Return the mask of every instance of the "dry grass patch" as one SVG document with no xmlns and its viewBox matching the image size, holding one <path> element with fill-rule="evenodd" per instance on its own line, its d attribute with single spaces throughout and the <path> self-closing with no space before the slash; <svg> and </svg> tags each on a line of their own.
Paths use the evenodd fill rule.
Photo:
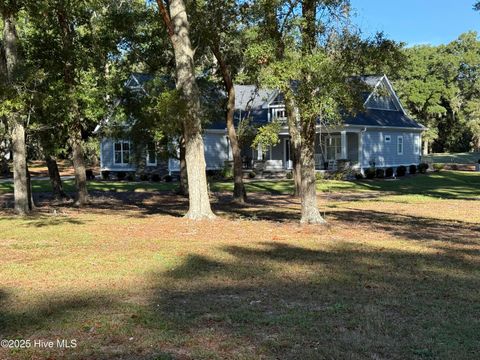
<svg viewBox="0 0 480 360">
<path fill-rule="evenodd" d="M 367 359 L 469 359 L 479 353 L 480 275 L 479 200 L 433 200 L 372 193 L 368 196 L 321 196 L 320 204 L 330 222 L 327 227 L 297 226 L 299 203 L 287 195 L 252 194 L 246 206 L 229 205 L 226 194 L 218 193 L 213 206 L 220 217 L 217 221 L 193 222 L 178 217 L 185 211 L 186 201 L 173 195 L 146 192 L 122 194 L 105 194 L 84 211 L 67 208 L 42 208 L 42 213 L 33 219 L 18 219 L 4 213 L 0 220 L 0 279 L 0 338 L 57 339 L 77 339 L 79 346 L 74 349 L 52 349 L 0 350 L 0 359 L 258 359 L 299 359 L 344 358 Z"/>
</svg>

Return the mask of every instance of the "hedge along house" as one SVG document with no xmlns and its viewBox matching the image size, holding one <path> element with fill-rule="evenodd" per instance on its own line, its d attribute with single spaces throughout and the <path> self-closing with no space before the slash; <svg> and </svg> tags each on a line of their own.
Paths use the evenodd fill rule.
<svg viewBox="0 0 480 360">
<path fill-rule="evenodd" d="M 336 170 L 339 163 L 348 163 L 351 167 L 361 170 L 373 166 L 384 168 L 391 167 L 406 166 L 419 163 L 421 156 L 421 137 L 425 127 L 408 117 L 386 75 L 362 77 L 362 80 L 373 90 L 365 95 L 364 110 L 353 116 L 346 116 L 341 125 L 330 127 L 317 124 L 315 162 L 316 170 Z M 280 143 L 267 149 L 244 147 L 242 153 L 245 169 L 251 168 L 257 162 L 262 163 L 263 170 L 273 172 L 290 170 L 293 166 L 291 156 L 290 139 L 282 94 L 275 90 L 259 89 L 252 85 L 236 85 L 235 121 L 237 125 L 248 117 L 252 125 L 260 126 L 275 120 L 281 123 Z M 232 160 L 232 154 L 224 120 L 213 122 L 204 129 L 205 155 L 207 170 L 222 170 L 227 162 Z M 133 162 L 131 143 L 127 140 L 101 138 L 101 171 L 137 171 L 137 165 Z M 158 163 L 155 149 L 146 147 L 144 162 L 153 169 L 174 173 L 179 171 L 179 160 L 171 157 L 167 163 Z M 134 74 L 126 85 L 141 88 L 143 83 L 150 78 L 145 75 Z"/>
</svg>

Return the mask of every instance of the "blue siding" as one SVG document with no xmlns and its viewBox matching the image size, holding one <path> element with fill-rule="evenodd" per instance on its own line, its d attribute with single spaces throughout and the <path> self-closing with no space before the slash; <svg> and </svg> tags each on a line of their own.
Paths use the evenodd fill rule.
<svg viewBox="0 0 480 360">
<path fill-rule="evenodd" d="M 223 169 L 225 165 L 225 161 L 227 161 L 232 158 L 232 153 L 225 133 L 207 133 L 203 136 L 204 142 L 204 148 L 206 165 L 207 169 L 216 170 Z"/>
<path fill-rule="evenodd" d="M 418 164 L 421 156 L 419 148 L 415 150 L 415 137 L 418 137 L 418 141 L 421 141 L 421 132 L 403 131 L 379 130 L 368 130 L 363 134 L 362 153 L 362 167 L 369 167 L 371 161 L 374 161 L 377 167 L 384 167 L 404 165 Z M 398 136 L 403 136 L 403 155 L 398 155 L 397 150 Z M 391 140 L 390 142 L 385 142 L 385 137 L 390 136 Z"/>
<path fill-rule="evenodd" d="M 101 161 L 101 170 L 118 171 L 135 171 L 136 167 L 134 164 L 124 164 L 126 165 L 118 164 L 114 164 L 114 144 L 115 140 L 107 138 L 103 138 L 100 143 Z"/>
</svg>

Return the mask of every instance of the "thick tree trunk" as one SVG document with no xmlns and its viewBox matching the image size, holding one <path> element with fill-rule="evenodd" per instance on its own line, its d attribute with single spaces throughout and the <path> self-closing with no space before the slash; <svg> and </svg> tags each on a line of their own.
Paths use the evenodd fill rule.
<svg viewBox="0 0 480 360">
<path fill-rule="evenodd" d="M 88 201 L 88 194 L 86 178 L 86 170 L 81 130 L 82 119 L 78 103 L 75 94 L 76 83 L 75 72 L 75 58 L 71 57 L 70 55 L 74 46 L 74 29 L 68 16 L 65 8 L 59 7 L 57 10 L 57 17 L 61 31 L 64 52 L 68 55 L 64 59 L 64 82 L 67 86 L 72 107 L 69 130 L 69 140 L 72 150 L 72 157 L 75 175 L 76 190 L 75 205 L 80 207 L 86 205 Z"/>
<path fill-rule="evenodd" d="M 188 110 L 187 116 L 184 120 L 184 130 L 189 197 L 189 210 L 185 217 L 191 219 L 211 219 L 215 217 L 211 209 L 208 191 L 201 120 L 200 96 L 195 77 L 194 60 L 194 52 L 191 45 L 189 31 L 189 24 L 186 7 L 183 0 L 170 0 L 170 16 L 168 13 L 162 0 L 156 0 L 166 26 L 173 46 L 176 64 L 177 88 L 181 93 Z"/>
<path fill-rule="evenodd" d="M 241 203 L 245 203 L 247 196 L 245 187 L 243 181 L 243 166 L 241 154 L 241 150 L 237 136 L 234 124 L 235 91 L 233 85 L 228 92 L 229 96 L 228 103 L 229 103 L 227 113 L 227 129 L 231 147 L 232 149 L 233 160 L 234 164 L 233 168 L 234 178 L 234 191 L 233 193 L 234 201 Z"/>
<path fill-rule="evenodd" d="M 187 171 L 186 156 L 185 143 L 183 137 L 182 137 L 180 141 L 180 185 L 178 193 L 183 196 L 188 196 L 188 176 Z"/>
<path fill-rule="evenodd" d="M 299 115 L 293 99 L 293 95 L 287 92 L 286 91 L 285 98 L 286 110 L 291 144 L 291 148 L 290 152 L 293 164 L 294 193 L 293 195 L 297 197 L 301 195 L 301 175 L 301 145 L 302 143 L 301 134 L 299 130 Z"/>
<path fill-rule="evenodd" d="M 301 147 L 301 193 L 301 223 L 316 224 L 324 224 L 325 221 L 320 214 L 317 203 L 315 169 L 315 160 L 314 156 L 315 152 L 316 122 L 316 117 L 306 117 L 304 116 L 300 118 L 301 124 L 301 136 L 302 140 Z M 302 54 L 307 55 L 312 53 L 316 46 L 316 12 L 317 0 L 304 0 L 302 3 L 302 15 L 305 20 L 302 26 Z M 308 74 L 301 80 L 308 85 L 312 81 Z"/>
<path fill-rule="evenodd" d="M 82 144 L 81 131 L 82 130 L 78 129 L 72 133 L 70 140 L 72 151 L 72 157 L 75 175 L 76 190 L 75 205 L 80 207 L 86 205 L 88 201 L 88 195 L 86 173 L 86 168 L 85 164 L 83 147 Z"/>
<path fill-rule="evenodd" d="M 25 140 L 25 129 L 21 121 L 16 121 L 13 126 L 12 135 L 13 161 L 14 191 L 15 211 L 20 215 L 25 215 L 30 213 L 31 209 L 29 201 L 29 191 L 27 171 L 27 164 Z"/>
<path fill-rule="evenodd" d="M 26 145 L 25 138 L 25 128 L 23 120 L 19 114 L 13 110 L 8 119 L 11 132 L 13 155 L 14 191 L 14 204 L 15 210 L 18 214 L 23 215 L 29 214 L 31 210 L 29 199 L 27 171 Z M 18 46 L 18 39 L 15 21 L 13 14 L 9 14 L 3 13 L 3 19 L 4 27 L 3 38 L 5 59 L 3 60 L 5 66 L 8 84 L 13 84 L 14 80 L 14 75 L 19 62 L 18 54 L 17 50 Z"/>
<path fill-rule="evenodd" d="M 46 154 L 45 159 L 47 166 L 50 180 L 52 187 L 52 192 L 54 200 L 60 201 L 64 199 L 68 199 L 67 194 L 63 191 L 63 186 L 58 167 L 56 159 L 50 154 Z"/>
<path fill-rule="evenodd" d="M 317 203 L 315 167 L 314 153 L 315 149 L 315 136 L 316 132 L 315 119 L 310 119 L 310 121 L 304 121 L 302 128 L 302 136 L 303 140 L 301 148 L 301 172 L 302 176 L 301 183 L 301 223 L 314 224 L 324 224 L 325 221 L 320 214 Z"/>
<path fill-rule="evenodd" d="M 235 103 L 235 89 L 231 75 L 226 63 L 216 43 L 215 45 L 211 46 L 213 53 L 219 64 L 228 98 L 227 99 L 226 124 L 231 147 L 232 148 L 233 162 L 234 187 L 233 196 L 235 202 L 244 203 L 246 200 L 246 192 L 243 180 L 243 167 L 241 155 L 241 150 L 234 123 Z"/>
</svg>

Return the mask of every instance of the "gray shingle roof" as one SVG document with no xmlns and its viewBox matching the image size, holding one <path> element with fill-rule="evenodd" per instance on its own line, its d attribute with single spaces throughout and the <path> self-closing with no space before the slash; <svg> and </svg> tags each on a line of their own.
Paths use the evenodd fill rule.
<svg viewBox="0 0 480 360">
<path fill-rule="evenodd" d="M 398 111 L 378 110 L 369 109 L 364 112 L 359 113 L 354 116 L 346 116 L 344 122 L 344 123 L 349 125 L 368 126 L 391 127 L 410 128 L 414 128 L 423 129 L 423 126 L 418 123 L 414 120 L 405 115 L 402 111 Z"/>
<path fill-rule="evenodd" d="M 259 89 L 254 85 L 235 85 L 236 100 L 235 104 L 235 108 L 243 111 L 247 110 L 247 107 L 251 107 L 252 109 L 256 109 L 261 108 L 267 105 L 271 100 L 278 95 L 278 90 L 263 89 Z"/>
</svg>

